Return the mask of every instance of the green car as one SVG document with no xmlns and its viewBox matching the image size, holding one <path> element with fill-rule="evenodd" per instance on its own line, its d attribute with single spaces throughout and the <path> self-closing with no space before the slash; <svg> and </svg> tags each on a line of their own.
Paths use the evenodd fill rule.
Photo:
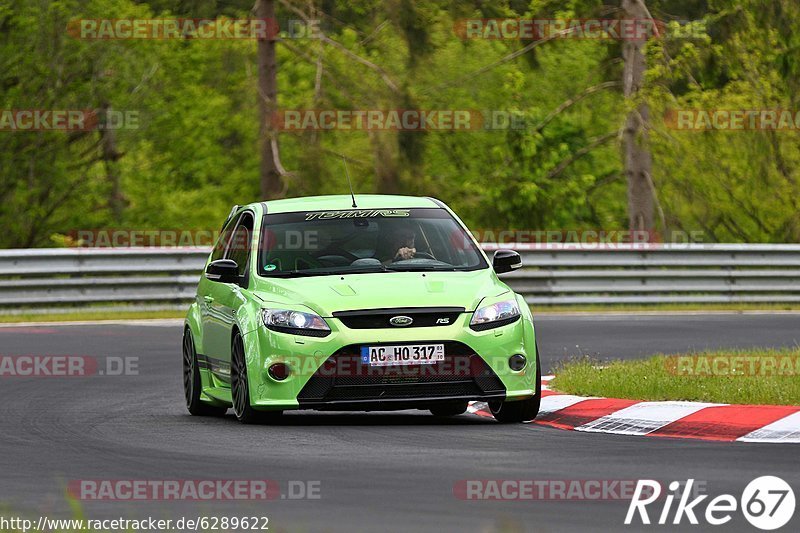
<svg viewBox="0 0 800 533">
<path fill-rule="evenodd" d="M 251 423 L 273 419 L 287 409 L 366 410 L 429 409 L 435 416 L 454 416 L 465 412 L 470 401 L 486 402 L 498 422 L 531 421 L 538 413 L 541 394 L 541 372 L 531 311 L 522 298 L 496 276 L 521 267 L 520 255 L 511 250 L 498 250 L 490 261 L 460 219 L 444 203 L 432 198 L 379 195 L 321 196 L 254 203 L 233 208 L 211 253 L 185 323 L 183 342 L 184 389 L 188 409 L 192 415 L 223 415 L 231 406 L 240 422 Z"/>
</svg>

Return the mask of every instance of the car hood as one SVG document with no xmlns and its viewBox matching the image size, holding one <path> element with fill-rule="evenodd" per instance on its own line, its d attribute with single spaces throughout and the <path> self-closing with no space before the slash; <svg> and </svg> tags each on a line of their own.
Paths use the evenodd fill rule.
<svg viewBox="0 0 800 533">
<path fill-rule="evenodd" d="M 259 278 L 252 288 L 255 295 L 263 301 L 265 306 L 302 304 L 323 317 L 330 317 L 334 312 L 350 310 L 409 307 L 462 307 L 469 311 L 474 311 L 479 302 L 487 296 L 496 296 L 511 290 L 499 280 L 490 269 L 469 272 L 404 272 L 370 273 L 291 278 Z"/>
</svg>

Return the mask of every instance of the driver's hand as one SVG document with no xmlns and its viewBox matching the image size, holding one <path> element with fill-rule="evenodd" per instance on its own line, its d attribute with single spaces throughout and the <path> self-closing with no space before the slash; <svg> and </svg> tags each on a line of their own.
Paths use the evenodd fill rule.
<svg viewBox="0 0 800 533">
<path fill-rule="evenodd" d="M 412 259 L 416 253 L 416 249 L 407 247 L 400 248 L 395 256 L 395 260 L 405 260 Z"/>
</svg>

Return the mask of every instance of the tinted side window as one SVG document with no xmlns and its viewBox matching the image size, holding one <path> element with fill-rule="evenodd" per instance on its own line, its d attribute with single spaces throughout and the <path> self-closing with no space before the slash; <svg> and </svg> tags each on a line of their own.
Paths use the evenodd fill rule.
<svg viewBox="0 0 800 533">
<path fill-rule="evenodd" d="M 223 258 L 225 250 L 230 239 L 231 233 L 237 220 L 237 217 L 232 217 L 224 227 L 221 232 L 212 251 L 210 261 L 214 261 Z"/>
<path fill-rule="evenodd" d="M 252 246 L 253 218 L 248 212 L 241 216 L 227 248 L 225 258 L 235 260 L 239 268 L 239 276 L 245 276 L 248 270 L 250 253 Z"/>
</svg>

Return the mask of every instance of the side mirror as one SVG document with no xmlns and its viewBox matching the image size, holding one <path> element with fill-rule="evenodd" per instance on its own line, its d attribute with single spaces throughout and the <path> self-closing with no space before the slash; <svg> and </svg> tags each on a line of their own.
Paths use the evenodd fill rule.
<svg viewBox="0 0 800 533">
<path fill-rule="evenodd" d="M 206 278 L 212 281 L 223 283 L 237 283 L 240 279 L 238 272 L 238 266 L 235 260 L 227 259 L 219 259 L 209 263 L 205 272 Z"/>
<path fill-rule="evenodd" d="M 495 273 L 500 274 L 510 272 L 519 268 L 522 266 L 522 261 L 520 255 L 516 251 L 503 249 L 496 251 L 493 258 L 493 266 Z"/>
</svg>

